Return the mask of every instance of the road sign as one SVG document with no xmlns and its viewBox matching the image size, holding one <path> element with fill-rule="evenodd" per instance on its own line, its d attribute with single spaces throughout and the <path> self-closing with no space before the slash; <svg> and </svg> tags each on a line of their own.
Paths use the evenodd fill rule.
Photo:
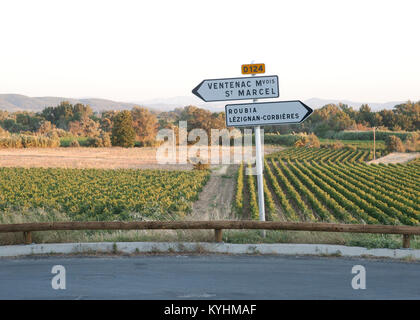
<svg viewBox="0 0 420 320">
<path fill-rule="evenodd" d="M 236 104 L 229 104 L 225 106 L 226 118 L 226 127 L 249 126 L 271 125 L 299 123 L 305 120 L 313 111 L 312 109 L 297 99 L 296 101 L 282 101 L 258 103 Z"/>
<path fill-rule="evenodd" d="M 241 66 L 241 70 L 242 74 L 260 74 L 265 73 L 265 64 L 261 63 L 263 64 L 245 64 Z"/>
<path fill-rule="evenodd" d="M 275 74 L 274 76 L 262 76 L 233 78 L 217 79 L 211 79 L 203 80 L 198 86 L 193 89 L 192 93 L 207 102 L 218 101 L 243 100 L 248 99 L 275 98 L 279 97 L 278 78 Z"/>
</svg>

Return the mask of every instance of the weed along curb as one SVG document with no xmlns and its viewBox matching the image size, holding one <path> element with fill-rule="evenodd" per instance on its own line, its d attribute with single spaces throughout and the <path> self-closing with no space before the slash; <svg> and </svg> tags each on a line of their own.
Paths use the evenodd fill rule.
<svg viewBox="0 0 420 320">
<path fill-rule="evenodd" d="M 224 254 L 298 255 L 338 256 L 349 257 L 367 257 L 401 259 L 420 260 L 420 250 L 416 249 L 387 249 L 383 248 L 371 249 L 338 245 L 310 244 L 239 244 L 196 242 L 102 242 L 98 243 L 71 243 L 16 245 L 0 246 L 0 257 L 9 257 L 50 254 L 89 254 L 96 253 L 117 254 L 168 253 L 193 253 L 204 254 L 209 253 Z"/>
</svg>

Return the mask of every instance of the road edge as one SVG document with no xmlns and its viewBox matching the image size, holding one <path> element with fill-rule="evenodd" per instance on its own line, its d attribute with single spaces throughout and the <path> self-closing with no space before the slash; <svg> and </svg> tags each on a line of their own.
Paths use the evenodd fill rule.
<svg viewBox="0 0 420 320">
<path fill-rule="evenodd" d="M 420 260 L 420 250 L 416 249 L 398 249 L 376 248 L 370 249 L 362 247 L 355 247 L 339 245 L 315 244 L 241 244 L 219 243 L 197 242 L 94 242 L 90 243 L 68 243 L 46 244 L 14 245 L 10 245 L 0 246 L 0 257 L 12 257 L 36 255 L 61 254 L 81 254 L 104 253 L 124 254 L 159 253 L 197 253 L 236 254 L 287 255 L 305 255 L 328 256 L 359 257 L 364 258 L 372 257 L 375 258 L 384 258 L 414 260 Z"/>
</svg>

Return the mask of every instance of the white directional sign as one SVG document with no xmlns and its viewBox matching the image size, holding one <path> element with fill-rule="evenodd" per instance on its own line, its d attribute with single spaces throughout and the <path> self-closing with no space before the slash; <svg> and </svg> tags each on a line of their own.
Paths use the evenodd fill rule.
<svg viewBox="0 0 420 320">
<path fill-rule="evenodd" d="M 271 125 L 293 123 L 299 123 L 306 119 L 313 111 L 312 109 L 297 99 L 296 101 L 282 101 L 258 103 L 238 104 L 229 104 L 225 106 L 226 118 L 226 127 L 249 126 Z"/>
<path fill-rule="evenodd" d="M 218 101 L 243 100 L 248 99 L 279 98 L 278 78 L 275 74 L 274 76 L 266 76 L 244 77 L 236 78 L 214 79 L 203 80 L 198 86 L 193 89 L 192 93 L 207 102 Z"/>
</svg>

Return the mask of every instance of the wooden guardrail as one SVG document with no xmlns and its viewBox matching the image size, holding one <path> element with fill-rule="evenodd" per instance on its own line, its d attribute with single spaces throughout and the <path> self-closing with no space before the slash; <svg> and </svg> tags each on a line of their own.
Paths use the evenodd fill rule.
<svg viewBox="0 0 420 320">
<path fill-rule="evenodd" d="M 106 222 L 93 221 L 83 222 L 55 222 L 33 223 L 9 224 L 0 224 L 0 232 L 23 232 L 26 245 L 32 243 L 32 239 L 31 232 L 38 231 L 79 230 L 159 230 L 200 229 L 215 230 L 215 242 L 222 242 L 222 230 L 227 229 L 249 229 L 272 230 L 314 231 L 327 232 L 369 233 L 374 234 L 399 234 L 403 235 L 403 248 L 410 248 L 410 235 L 420 235 L 420 226 L 384 225 L 348 224 L 322 223 L 292 222 L 277 222 L 247 221 L 249 220 L 235 221 L 220 220 L 218 221 L 138 221 L 122 222 L 118 221 Z"/>
</svg>

